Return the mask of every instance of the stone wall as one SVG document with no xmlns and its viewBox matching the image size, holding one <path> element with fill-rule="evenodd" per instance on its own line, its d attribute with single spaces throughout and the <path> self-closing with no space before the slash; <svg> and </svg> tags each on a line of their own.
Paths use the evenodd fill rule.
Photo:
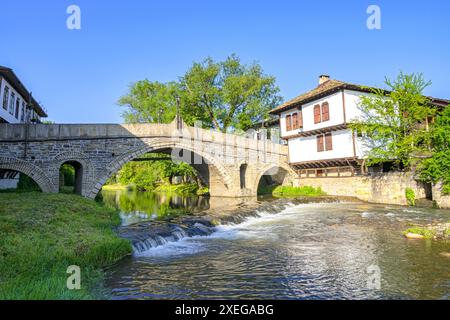
<svg viewBox="0 0 450 320">
<path fill-rule="evenodd" d="M 321 189 L 330 195 L 343 196 L 352 196 L 368 202 L 377 203 L 403 205 L 407 205 L 405 194 L 406 187 L 414 190 L 417 199 L 426 198 L 426 186 L 420 182 L 416 181 L 410 173 L 385 173 L 371 176 L 339 177 L 317 178 L 304 178 L 295 180 L 295 186 L 306 186 L 321 187 Z"/>
<path fill-rule="evenodd" d="M 443 194 L 442 196 L 442 184 L 439 183 L 439 184 L 433 186 L 433 199 L 436 203 L 438 207 L 442 208 L 446 208 L 450 209 L 450 196 L 448 195 L 444 196 Z"/>
</svg>

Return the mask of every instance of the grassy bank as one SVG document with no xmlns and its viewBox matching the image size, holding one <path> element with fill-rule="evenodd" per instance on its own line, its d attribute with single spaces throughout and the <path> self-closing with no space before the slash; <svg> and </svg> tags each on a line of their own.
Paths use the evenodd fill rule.
<svg viewBox="0 0 450 320">
<path fill-rule="evenodd" d="M 5 299 L 85 299 L 102 298 L 102 293 L 99 288 L 104 275 L 101 268 L 110 265 L 131 252 L 131 247 L 127 240 L 119 238 L 112 229 L 121 222 L 117 212 L 102 206 L 93 201 L 73 195 L 57 194 L 27 193 L 19 194 L 9 193 L 0 195 L 0 300 Z M 68 276 L 67 267 L 75 264 L 81 268 L 81 290 L 68 290 L 66 285 Z"/>
<path fill-rule="evenodd" d="M 158 186 L 153 190 L 156 192 L 162 192 L 180 194 L 184 195 L 193 194 L 201 195 L 206 194 L 209 192 L 208 188 L 199 188 L 199 186 L 195 184 L 183 184 L 177 185 L 166 184 Z"/>
<path fill-rule="evenodd" d="M 111 184 L 107 185 L 104 185 L 102 188 L 102 190 L 112 191 L 121 190 L 125 190 L 129 188 L 134 188 L 134 186 L 129 186 L 118 184 Z"/>
<path fill-rule="evenodd" d="M 309 186 L 297 187 L 287 186 L 280 186 L 276 188 L 275 188 L 272 193 L 274 197 L 312 197 L 323 196 L 328 195 L 319 187 L 320 188 L 316 188 Z"/>
<path fill-rule="evenodd" d="M 144 190 L 147 191 L 152 192 L 171 193 L 183 195 L 205 195 L 209 193 L 208 187 L 200 187 L 195 184 L 182 184 L 176 185 L 166 184 L 162 184 L 152 189 Z M 111 191 L 132 189 L 136 189 L 138 187 L 131 185 L 111 184 L 103 186 L 103 190 Z"/>
</svg>

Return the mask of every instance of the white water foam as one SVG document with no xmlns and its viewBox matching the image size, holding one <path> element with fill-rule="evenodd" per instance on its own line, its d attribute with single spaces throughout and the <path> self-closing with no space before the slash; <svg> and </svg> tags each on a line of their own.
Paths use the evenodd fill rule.
<svg viewBox="0 0 450 320">
<path fill-rule="evenodd" d="M 273 232 L 277 221 L 289 220 L 294 216 L 299 216 L 299 209 L 323 208 L 328 205 L 336 205 L 336 203 L 319 203 L 297 204 L 289 203 L 278 213 L 261 210 L 256 212 L 257 215 L 246 218 L 243 222 L 236 224 L 229 224 L 217 226 L 212 234 L 205 236 L 200 236 L 184 237 L 176 241 L 169 241 L 164 244 L 150 248 L 142 252 L 133 254 L 139 257 L 150 257 L 171 256 L 190 255 L 199 253 L 206 250 L 206 245 L 205 240 L 212 239 L 232 240 L 243 239 L 266 239 L 276 241 L 278 238 L 277 234 Z"/>
</svg>

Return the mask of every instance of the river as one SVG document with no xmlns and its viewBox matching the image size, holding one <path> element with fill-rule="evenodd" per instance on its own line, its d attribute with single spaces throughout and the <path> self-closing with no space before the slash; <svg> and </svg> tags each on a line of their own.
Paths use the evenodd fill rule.
<svg viewBox="0 0 450 320">
<path fill-rule="evenodd" d="M 289 201 L 260 200 L 253 214 L 234 223 L 216 226 L 180 223 L 168 238 L 160 237 L 135 246 L 135 254 L 115 265 L 108 273 L 106 284 L 112 299 L 391 299 L 450 299 L 450 259 L 440 254 L 450 251 L 449 242 L 426 240 L 407 240 L 401 233 L 411 224 L 450 221 L 450 211 L 402 207 L 351 202 L 301 203 L 295 200 Z M 104 201 L 121 209 L 124 228 L 136 228 L 140 230 L 165 217 L 168 207 L 176 208 L 187 207 L 193 212 L 214 208 L 220 212 L 220 205 L 215 206 L 214 201 L 223 204 L 227 200 L 152 194 L 120 191 L 116 192 L 103 192 Z M 265 202 L 277 205 L 264 206 Z M 189 233 L 192 228 L 199 231 Z M 238 203 L 235 210 L 240 211 Z M 242 209 L 249 204 L 242 204 Z"/>
</svg>

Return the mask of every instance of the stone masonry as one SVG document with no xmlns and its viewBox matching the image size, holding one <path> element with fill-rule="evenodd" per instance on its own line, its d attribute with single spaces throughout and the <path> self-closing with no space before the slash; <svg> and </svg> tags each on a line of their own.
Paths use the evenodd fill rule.
<svg viewBox="0 0 450 320">
<path fill-rule="evenodd" d="M 81 195 L 88 198 L 94 198 L 107 180 L 126 163 L 147 153 L 160 152 L 172 155 L 172 159 L 177 159 L 189 163 L 197 170 L 202 181 L 209 187 L 211 196 L 238 197 L 256 195 L 259 183 L 263 175 L 270 175 L 280 183 L 287 183 L 294 180 L 294 173 L 287 163 L 287 147 L 267 140 L 257 140 L 231 134 L 191 127 L 174 122 L 170 124 L 134 124 L 128 125 L 106 124 L 47 124 L 0 124 L 0 169 L 7 169 L 19 171 L 33 178 L 44 192 L 55 193 L 59 191 L 59 169 L 65 163 L 76 163 L 80 169 L 77 173 L 80 177 L 78 189 Z M 246 167 L 243 179 L 241 168 L 243 164 Z M 241 180 L 245 179 L 244 188 Z"/>
</svg>

